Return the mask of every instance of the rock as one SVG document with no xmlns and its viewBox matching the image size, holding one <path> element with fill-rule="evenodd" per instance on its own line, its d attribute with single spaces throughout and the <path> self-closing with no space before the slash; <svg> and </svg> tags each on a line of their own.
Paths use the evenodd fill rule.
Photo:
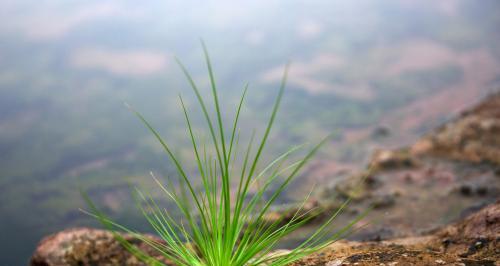
<svg viewBox="0 0 500 266">
<path fill-rule="evenodd" d="M 42 239 L 30 261 L 31 266 L 87 265 L 129 265 L 134 266 L 147 265 L 140 261 L 123 247 L 113 236 L 110 231 L 86 228 L 72 228 L 49 236 Z M 161 256 L 149 246 L 128 234 L 123 234 L 124 238 L 134 245 L 148 254 L 160 260 Z M 153 240 L 161 242 L 158 238 L 152 236 L 148 236 Z M 161 260 L 167 265 L 173 265 L 170 261 Z"/>
<path fill-rule="evenodd" d="M 500 260 L 499 244 L 500 234 L 500 201 L 488 206 L 458 222 L 435 231 L 433 234 L 420 237 L 413 237 L 377 242 L 358 242 L 342 240 L 334 243 L 322 251 L 306 257 L 292 264 L 293 266 L 354 265 L 493 265 Z M 76 228 L 63 231 L 43 239 L 34 254 L 30 265 L 143 265 L 123 248 L 108 231 L 85 228 Z M 145 245 L 125 233 L 124 237 L 149 254 L 157 256 L 154 252 Z M 275 254 L 283 254 L 290 251 L 284 250 L 277 250 Z M 148 236 L 155 240 L 159 241 L 156 237 Z M 174 265 L 166 261 L 165 265 Z"/>
<path fill-rule="evenodd" d="M 433 143 L 430 139 L 422 138 L 424 139 L 417 140 L 410 148 L 410 152 L 414 155 L 420 155 L 429 153 L 434 147 Z"/>
<path fill-rule="evenodd" d="M 500 238 L 500 200 L 495 203 L 483 208 L 479 211 L 470 215 L 462 221 L 450 226 L 448 226 L 441 230 L 439 236 L 448 238 L 449 239 L 466 239 L 485 238 L 493 240 L 493 239 Z"/>
<path fill-rule="evenodd" d="M 500 201 L 497 202 L 484 208 L 480 211 L 470 215 L 462 221 L 444 228 L 436 234 L 436 239 L 430 244 L 438 247 L 444 252 L 456 254 L 460 257 L 475 260 L 479 260 L 500 261 Z M 441 241 L 441 246 L 437 243 L 438 239 L 447 239 L 449 244 L 444 246 Z"/>
<path fill-rule="evenodd" d="M 384 195 L 380 195 L 374 196 L 374 198 L 372 200 L 372 204 L 373 208 L 377 209 L 388 208 L 392 206 L 396 203 L 396 198 L 395 200 L 396 195 L 388 194 Z"/>
<path fill-rule="evenodd" d="M 432 154 L 466 161 L 477 162 L 488 162 L 496 164 L 500 164 L 500 91 L 490 95 L 477 105 L 454 120 L 446 124 L 440 128 L 424 137 L 413 145 L 410 150 L 414 154 L 420 155 L 425 154 Z"/>
<path fill-rule="evenodd" d="M 343 264 L 343 261 L 341 260 L 337 260 L 333 261 L 330 261 L 325 264 L 325 266 L 339 266 Z"/>
<path fill-rule="evenodd" d="M 348 199 L 355 201 L 361 201 L 371 196 L 370 190 L 378 181 L 368 172 L 364 172 L 359 174 L 354 175 L 346 179 L 340 181 L 335 185 L 332 193 L 331 194 L 343 200 Z M 366 181 L 364 183 L 360 182 L 364 180 Z"/>
<path fill-rule="evenodd" d="M 396 236 L 412 236 L 435 228 L 447 222 L 460 218 L 462 211 L 477 206 L 483 206 L 497 200 L 500 189 L 500 165 L 494 163 L 494 159 L 500 159 L 500 131 L 497 132 L 497 121 L 500 121 L 500 92 L 487 98 L 481 103 L 456 119 L 431 132 L 411 146 L 388 150 L 384 149 L 376 151 L 372 156 L 369 166 L 359 172 L 354 171 L 350 176 L 337 177 L 333 175 L 327 193 L 323 193 L 320 202 L 352 199 L 348 209 L 362 210 L 374 205 L 373 215 L 379 215 L 384 217 L 374 231 L 384 228 L 391 228 Z M 357 236 L 351 238 L 359 240 Z"/>
<path fill-rule="evenodd" d="M 314 254 L 292 264 L 294 266 L 346 265 L 418 265 L 422 266 L 427 265 L 493 265 L 500 260 L 500 247 L 498 241 L 500 237 L 500 200 L 469 216 L 461 221 L 438 230 L 434 234 L 421 237 L 412 237 L 379 242 L 366 242 L 338 241 L 320 253 Z M 334 264 L 340 262 L 342 264 Z"/>
<path fill-rule="evenodd" d="M 408 168 L 418 166 L 418 159 L 409 152 L 405 150 L 377 150 L 373 155 L 370 163 L 370 167 L 375 170 L 381 170 L 403 168 Z"/>
<path fill-rule="evenodd" d="M 444 260 L 440 259 L 436 260 L 435 259 L 435 263 L 440 264 L 441 264 L 441 265 L 446 263 Z"/>
</svg>

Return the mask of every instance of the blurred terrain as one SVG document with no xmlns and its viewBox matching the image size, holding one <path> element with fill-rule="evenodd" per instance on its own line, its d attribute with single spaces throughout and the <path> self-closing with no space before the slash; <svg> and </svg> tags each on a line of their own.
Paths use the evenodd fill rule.
<svg viewBox="0 0 500 266">
<path fill-rule="evenodd" d="M 388 265 L 414 265 L 418 266 L 439 265 L 470 265 L 493 266 L 497 265 L 500 255 L 498 249 L 500 222 L 500 202 L 496 201 L 459 221 L 440 228 L 429 234 L 422 236 L 409 237 L 376 242 L 372 241 L 361 242 L 342 240 L 334 243 L 322 251 L 308 256 L 292 264 L 296 266 L 336 266 L 359 265 L 363 266 Z M 34 253 L 29 265 L 34 266 L 71 265 L 120 265 L 141 266 L 145 265 L 123 248 L 109 231 L 86 228 L 74 228 L 65 230 L 46 237 L 42 240 Z M 129 235 L 124 234 L 125 238 L 129 240 L 133 245 L 167 265 L 176 265 L 161 256 L 158 252 Z M 276 250 L 274 255 L 290 251 L 284 250 Z M 153 236 L 147 236 L 152 240 L 162 242 Z"/>
<path fill-rule="evenodd" d="M 363 172 L 342 178 L 338 175 L 322 182 L 322 192 L 317 199 L 311 199 L 299 208 L 296 203 L 289 206 L 274 205 L 276 211 L 268 213 L 265 217 L 270 225 L 279 220 L 282 225 L 297 217 L 309 219 L 309 226 L 300 229 L 286 239 L 281 248 L 271 252 L 277 254 L 290 251 L 282 248 L 289 248 L 308 238 L 318 221 L 330 218 L 347 199 L 352 200 L 335 220 L 330 229 L 338 230 L 372 206 L 369 218 L 359 222 L 351 235 L 346 233 L 347 240 L 336 241 L 326 248 L 297 261 L 292 265 L 399 265 L 498 265 L 500 255 L 498 242 L 500 238 L 500 161 L 500 92 L 488 96 L 478 105 L 421 138 L 411 146 L 389 150 L 377 150 Z M 124 249 L 110 231 L 82 227 L 67 229 L 45 237 L 39 243 L 30 261 L 30 265 L 84 265 L 107 264 L 146 265 Z M 129 234 L 122 234 L 133 245 L 168 265 L 175 265 L 155 250 Z M 154 242 L 165 243 L 161 239 L 148 235 Z M 309 171 L 306 176 L 313 175 Z"/>
<path fill-rule="evenodd" d="M 370 222 L 364 229 L 349 236 L 350 239 L 379 241 L 387 239 L 416 236 L 431 232 L 445 224 L 459 220 L 489 204 L 499 200 L 500 186 L 500 91 L 487 96 L 476 106 L 465 111 L 452 120 L 426 134 L 411 145 L 390 149 L 377 149 L 366 166 L 355 171 L 329 172 L 327 163 L 317 166 L 305 174 L 309 176 L 317 176 L 321 173 L 330 173 L 329 178 L 322 181 L 321 193 L 306 206 L 306 210 L 316 208 L 325 212 L 316 218 L 321 220 L 331 215 L 349 197 L 352 201 L 336 222 L 337 227 L 347 223 L 365 210 L 371 207 Z M 269 219 L 280 216 L 272 213 Z M 303 181 L 297 190 L 305 186 Z M 301 235 L 307 235 L 308 231 L 304 231 Z"/>
<path fill-rule="evenodd" d="M 140 215 L 131 206 L 128 183 L 138 183 L 146 187 L 150 186 L 149 170 L 163 176 L 172 174 L 173 170 L 154 139 L 123 105 L 126 101 L 143 113 L 185 159 L 188 166 L 190 151 L 178 98 L 181 92 L 193 114 L 197 112 L 193 95 L 173 60 L 174 53 L 184 62 L 207 93 L 208 82 L 198 38 L 206 40 L 213 61 L 224 109 L 233 111 L 245 82 L 250 82 L 249 95 L 242 119 L 241 138 L 247 140 L 254 128 L 260 134 L 276 92 L 284 63 L 292 59 L 289 83 L 265 159 L 271 159 L 291 145 L 318 141 L 330 132 L 337 132 L 336 137 L 324 148 L 298 182 L 309 184 L 342 180 L 340 173 L 353 173 L 369 162 L 373 150 L 408 146 L 435 127 L 443 124 L 477 103 L 500 85 L 500 4 L 496 0 L 418 1 L 307 1 L 219 1 L 215 3 L 192 1 L 153 1 L 139 4 L 134 1 L 0 1 L 0 152 L 0 235 L 11 242 L 1 242 L 1 259 L 5 265 L 25 264 L 41 236 L 66 228 L 97 223 L 77 210 L 84 206 L 79 191 L 83 189 L 116 220 L 143 231 L 147 230 Z M 427 211 L 439 214 L 446 221 L 465 205 L 449 215 L 431 203 Z M 426 193 L 438 193 L 441 187 L 450 188 L 445 177 L 441 178 Z M 444 131 L 439 137 L 444 149 L 455 136 Z M 462 171 L 453 161 L 442 166 L 453 173 Z M 202 133 L 201 117 L 194 117 L 195 127 Z M 422 212 L 415 210 L 404 219 L 412 219 Z M 474 203 L 476 198 L 469 198 L 466 205 Z M 294 197 L 287 197 L 282 202 L 294 201 Z M 229 122 L 233 113 L 229 112 L 225 117 Z"/>
</svg>

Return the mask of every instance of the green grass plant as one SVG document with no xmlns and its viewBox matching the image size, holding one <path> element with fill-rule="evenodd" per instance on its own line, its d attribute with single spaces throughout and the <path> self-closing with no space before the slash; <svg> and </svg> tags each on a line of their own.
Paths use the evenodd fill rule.
<svg viewBox="0 0 500 266">
<path fill-rule="evenodd" d="M 125 240 L 119 231 L 127 232 L 146 243 L 166 259 L 178 265 L 193 266 L 203 266 L 286 265 L 303 257 L 320 250 L 348 234 L 354 229 L 353 225 L 363 218 L 366 213 L 360 215 L 338 230 L 333 231 L 330 225 L 348 204 L 348 199 L 306 239 L 290 252 L 271 253 L 283 239 L 313 219 L 319 212 L 303 211 L 303 207 L 310 196 L 306 196 L 291 219 L 283 220 L 283 218 L 271 222 L 265 219 L 271 207 L 322 145 L 327 141 L 328 137 L 321 141 L 298 160 L 290 162 L 293 155 L 304 146 L 294 146 L 263 167 L 259 166 L 281 103 L 287 78 L 288 66 L 286 66 L 279 90 L 269 119 L 260 140 L 256 142 L 254 134 L 241 152 L 239 148 L 239 119 L 248 86 L 245 86 L 229 130 L 225 126 L 220 102 L 211 62 L 206 47 L 202 41 L 210 82 L 213 110 L 209 110 L 207 99 L 203 97 L 193 78 L 181 62 L 176 60 L 195 94 L 207 126 L 209 141 L 204 143 L 194 132 L 189 113 L 183 99 L 179 97 L 192 147 L 198 173 L 195 177 L 189 176 L 185 167 L 167 143 L 146 119 L 138 112 L 131 109 L 156 138 L 176 168 L 179 181 L 175 187 L 171 181 L 166 185 L 151 173 L 159 189 L 174 203 L 181 218 L 171 215 L 175 211 L 162 208 L 155 200 L 151 194 L 134 187 L 132 193 L 139 209 L 147 221 L 164 242 L 158 242 L 111 220 L 94 205 L 87 195 L 83 195 L 91 209 L 90 214 L 98 219 L 107 229 L 111 230 L 116 238 L 124 247 L 149 265 L 164 265 L 161 261 L 152 257 Z M 239 170 L 233 170 L 234 165 L 239 165 Z"/>
</svg>

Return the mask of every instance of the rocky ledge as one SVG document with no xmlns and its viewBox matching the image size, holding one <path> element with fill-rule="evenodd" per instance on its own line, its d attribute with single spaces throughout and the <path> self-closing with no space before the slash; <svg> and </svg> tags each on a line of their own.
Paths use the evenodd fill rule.
<svg viewBox="0 0 500 266">
<path fill-rule="evenodd" d="M 499 244 L 500 236 L 500 202 L 496 202 L 469 216 L 460 222 L 446 226 L 428 235 L 417 237 L 411 237 L 378 242 L 367 242 L 339 241 L 318 254 L 313 255 L 293 264 L 294 266 L 313 265 L 339 266 L 344 265 L 461 265 L 500 265 L 500 248 Z"/>
<path fill-rule="evenodd" d="M 388 241 L 368 242 L 342 241 L 336 242 L 321 252 L 305 258 L 291 265 L 300 266 L 307 265 L 314 266 L 325 265 L 329 266 L 350 265 L 499 265 L 500 257 L 500 200 L 461 220 L 460 221 L 437 230 L 431 234 L 425 236 L 396 239 Z M 122 247 L 109 231 L 86 228 L 76 228 L 63 231 L 47 237 L 41 241 L 32 258 L 30 265 L 35 266 L 80 265 L 144 265 Z M 147 253 L 159 258 L 158 254 L 152 249 L 128 235 L 123 235 L 132 243 Z M 166 265 L 171 265 L 168 261 L 164 261 Z"/>
</svg>

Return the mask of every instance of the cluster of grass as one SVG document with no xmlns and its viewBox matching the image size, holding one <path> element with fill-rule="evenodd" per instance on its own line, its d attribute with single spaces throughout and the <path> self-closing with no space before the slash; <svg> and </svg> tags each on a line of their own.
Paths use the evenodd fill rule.
<svg viewBox="0 0 500 266">
<path fill-rule="evenodd" d="M 116 238 L 124 247 L 149 265 L 164 265 L 160 261 L 148 255 L 125 240 L 117 231 L 124 231 L 130 233 L 150 246 L 165 258 L 178 265 L 195 266 L 286 265 L 327 246 L 351 232 L 354 224 L 364 217 L 364 213 L 337 231 L 332 231 L 329 226 L 347 205 L 348 200 L 308 238 L 290 252 L 278 254 L 271 252 L 283 239 L 315 217 L 319 212 L 301 211 L 309 196 L 306 197 L 292 218 L 285 221 L 281 219 L 271 222 L 264 219 L 273 204 L 286 189 L 306 164 L 328 138 L 324 139 L 299 160 L 290 162 L 290 156 L 303 146 L 294 146 L 264 167 L 259 167 L 260 162 L 278 111 L 283 94 L 287 77 L 287 66 L 268 122 L 261 139 L 257 142 L 253 136 L 240 153 L 238 127 L 240 115 L 247 90 L 247 85 L 243 92 L 229 131 L 224 126 L 222 113 L 211 63 L 206 47 L 202 43 L 209 75 L 214 109 L 214 117 L 209 111 L 206 101 L 186 68 L 178 61 L 179 65 L 193 89 L 206 122 L 210 140 L 210 146 L 200 141 L 194 132 L 189 114 L 181 96 L 180 101 L 182 107 L 198 170 L 197 179 L 190 178 L 183 165 L 173 152 L 171 148 L 140 113 L 133 111 L 157 139 L 171 160 L 178 172 L 179 185 L 174 187 L 170 181 L 168 187 L 151 174 L 166 197 L 175 203 L 183 219 L 178 220 L 172 216 L 173 210 L 165 210 L 155 201 L 151 195 L 136 188 L 133 192 L 137 205 L 148 222 L 164 242 L 155 241 L 112 221 L 99 211 L 88 197 L 84 196 L 91 209 L 91 215 L 95 216 L 107 228 L 113 231 Z M 240 170 L 232 169 L 238 160 L 241 166 Z"/>
</svg>

